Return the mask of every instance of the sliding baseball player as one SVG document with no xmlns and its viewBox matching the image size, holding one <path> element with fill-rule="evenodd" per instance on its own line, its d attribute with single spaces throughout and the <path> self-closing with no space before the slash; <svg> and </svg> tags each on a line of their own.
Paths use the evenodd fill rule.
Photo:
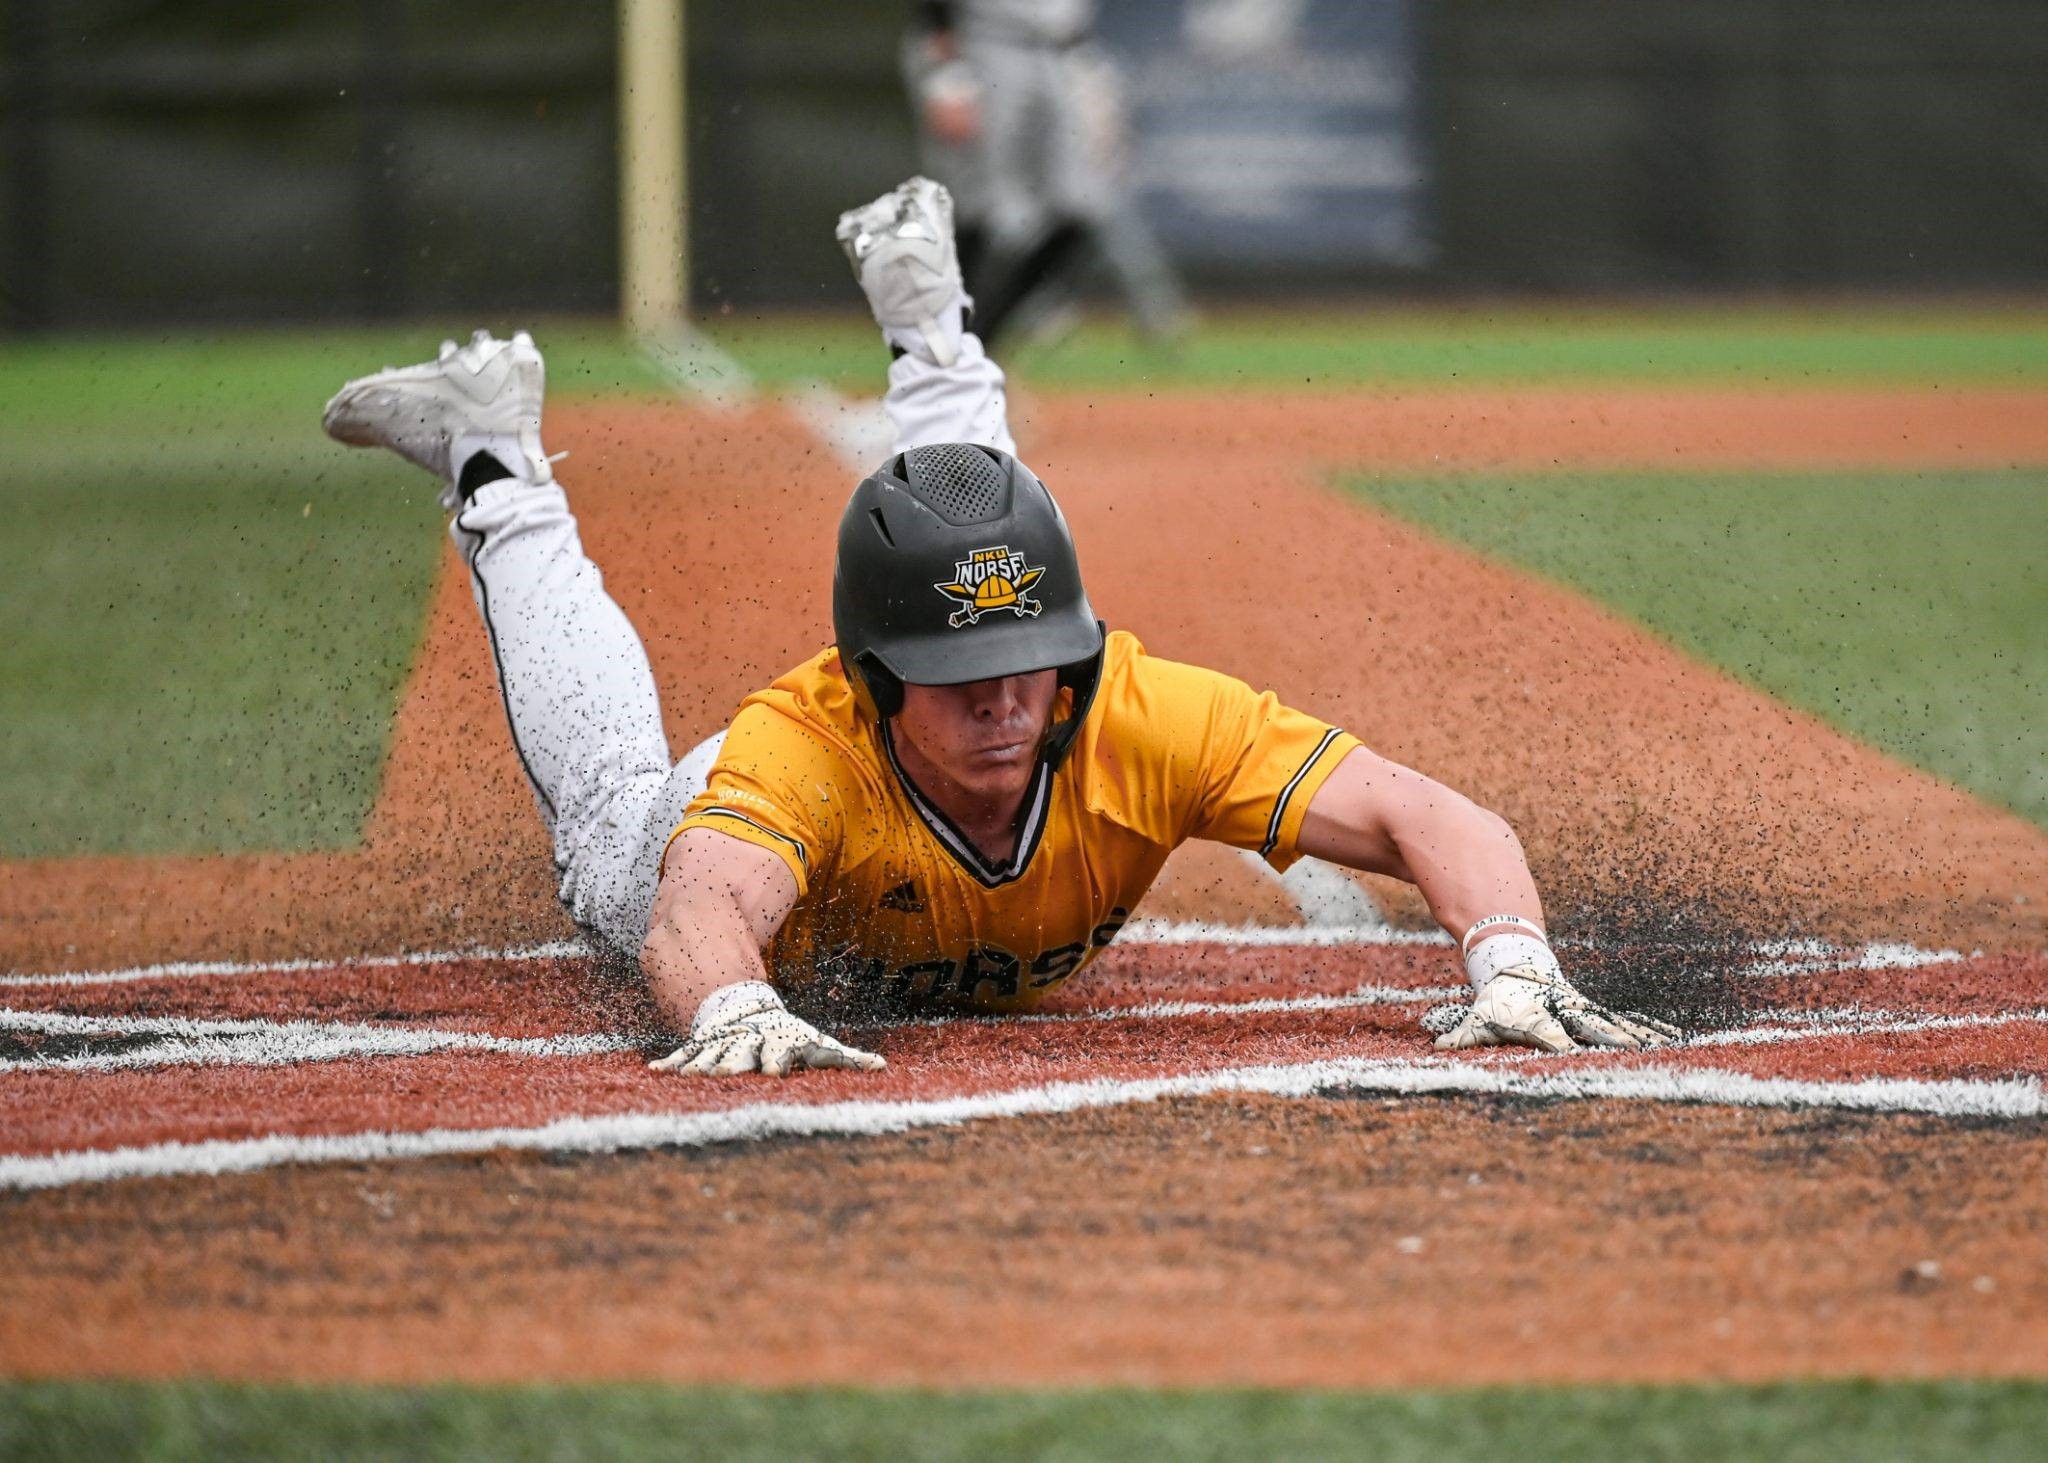
<svg viewBox="0 0 2048 1463">
<path fill-rule="evenodd" d="M 838 235 L 892 351 L 885 404 L 900 442 L 853 492 L 840 524 L 833 594 L 834 642 L 746 700 L 728 728 L 672 764 L 645 650 L 580 545 L 575 521 L 541 444 L 543 360 L 528 335 L 444 345 L 438 360 L 353 380 L 328 403 L 323 424 L 341 442 L 387 447 L 444 479 L 453 540 L 470 571 L 514 742 L 552 837 L 563 903 L 580 926 L 637 961 L 683 1040 L 655 1069 L 703 1076 L 885 1065 L 827 1032 L 834 1014 L 879 1003 L 983 1011 L 1023 1010 L 1078 977 L 1123 924 L 1178 843 L 1205 838 L 1256 851 L 1279 870 L 1305 855 L 1413 882 L 1459 946 L 1475 998 L 1439 1047 L 1646 1048 L 1677 1035 L 1661 1022 L 1600 1007 L 1568 983 L 1546 939 L 1542 906 L 1515 834 L 1503 820 L 1427 777 L 1376 756 L 1351 735 L 1223 673 L 1160 658 L 1095 618 L 1066 521 L 1048 488 L 1012 454 L 1001 372 L 969 327 L 945 190 L 920 178 L 840 219 Z"/>
</svg>

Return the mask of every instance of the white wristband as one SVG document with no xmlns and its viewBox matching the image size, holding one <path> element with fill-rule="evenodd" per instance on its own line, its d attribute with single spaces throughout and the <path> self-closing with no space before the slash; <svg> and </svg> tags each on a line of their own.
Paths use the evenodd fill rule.
<svg viewBox="0 0 2048 1463">
<path fill-rule="evenodd" d="M 1467 977 L 1476 993 L 1498 974 L 1512 968 L 1533 966 L 1546 978 L 1562 981 L 1563 975 L 1555 956 L 1546 942 L 1534 936 L 1518 932 L 1493 936 L 1466 952 L 1464 961 Z"/>
<path fill-rule="evenodd" d="M 704 999 L 693 1018 L 691 1033 L 693 1039 L 700 1039 L 712 1030 L 736 1020 L 768 1010 L 782 1009 L 783 1004 L 774 988 L 764 981 L 748 980 L 720 987 Z"/>
<path fill-rule="evenodd" d="M 1548 941 L 1546 933 L 1540 925 L 1522 916 L 1511 914 L 1498 914 L 1487 916 L 1475 921 L 1467 930 L 1461 942 L 1461 953 L 1469 953 L 1474 944 L 1487 935 L 1507 930 L 1520 929 L 1540 940 Z"/>
</svg>

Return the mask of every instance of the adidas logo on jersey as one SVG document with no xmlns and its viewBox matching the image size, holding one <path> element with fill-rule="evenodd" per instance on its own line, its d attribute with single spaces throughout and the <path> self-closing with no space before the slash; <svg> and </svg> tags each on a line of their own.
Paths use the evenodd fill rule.
<svg viewBox="0 0 2048 1463">
<path fill-rule="evenodd" d="M 926 903 L 914 880 L 907 880 L 886 891 L 877 903 L 880 908 L 908 914 L 920 914 L 926 911 Z"/>
</svg>

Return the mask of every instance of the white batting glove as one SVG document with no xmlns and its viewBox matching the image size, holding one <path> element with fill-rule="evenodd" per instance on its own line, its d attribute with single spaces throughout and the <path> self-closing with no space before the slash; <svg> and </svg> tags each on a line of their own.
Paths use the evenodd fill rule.
<svg viewBox="0 0 2048 1463">
<path fill-rule="evenodd" d="M 1532 965 L 1505 969 L 1491 979 L 1452 1028 L 1436 1038 L 1435 1047 L 1447 1050 L 1514 1044 L 1557 1054 L 1588 1048 L 1637 1050 L 1660 1046 L 1683 1035 L 1677 1028 L 1641 1014 L 1615 1011 L 1592 1001 L 1560 975 L 1552 976 Z"/>
<path fill-rule="evenodd" d="M 1591 1000 L 1567 981 L 1541 929 L 1534 922 L 1515 915 L 1499 915 L 1477 922 L 1466 935 L 1465 964 L 1477 994 L 1472 1005 L 1439 1007 L 1425 1015 L 1424 1028 L 1439 1033 L 1435 1046 L 1446 1051 L 1498 1045 L 1526 1046 L 1553 1054 L 1590 1048 L 1639 1051 L 1681 1038 L 1678 1028 L 1640 1014 L 1615 1011 Z"/>
<path fill-rule="evenodd" d="M 773 988 L 761 981 L 746 981 L 723 987 L 706 998 L 693 1021 L 691 1039 L 670 1055 L 650 1063 L 650 1070 L 710 1076 L 726 1076 L 754 1072 L 780 1077 L 800 1068 L 872 1071 L 887 1067 L 881 1055 L 855 1049 L 824 1033 L 787 1010 Z"/>
</svg>

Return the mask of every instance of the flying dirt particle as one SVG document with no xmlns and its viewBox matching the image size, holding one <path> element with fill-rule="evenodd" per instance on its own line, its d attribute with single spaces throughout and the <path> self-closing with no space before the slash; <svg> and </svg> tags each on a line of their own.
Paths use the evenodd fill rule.
<svg viewBox="0 0 2048 1463">
<path fill-rule="evenodd" d="M 1758 972 L 1759 948 L 1782 942 L 1798 933 L 1788 905 L 1764 893 L 1727 893 L 1737 883 L 1725 871 L 1691 867 L 1689 855 L 1668 848 L 1621 843 L 1578 851 L 1547 882 L 1546 907 L 1566 976 L 1595 1000 L 1615 1008 L 1655 1016 L 1694 1034 L 1744 1024 L 1751 1014 L 1777 1004 L 1783 984 L 1766 989 Z"/>
<path fill-rule="evenodd" d="M 1904 1294 L 1919 1294 L 1934 1290 L 1940 1283 L 1941 1267 L 1938 1261 L 1931 1259 L 1922 1259 L 1901 1271 L 1898 1282 L 1898 1289 Z"/>
</svg>

